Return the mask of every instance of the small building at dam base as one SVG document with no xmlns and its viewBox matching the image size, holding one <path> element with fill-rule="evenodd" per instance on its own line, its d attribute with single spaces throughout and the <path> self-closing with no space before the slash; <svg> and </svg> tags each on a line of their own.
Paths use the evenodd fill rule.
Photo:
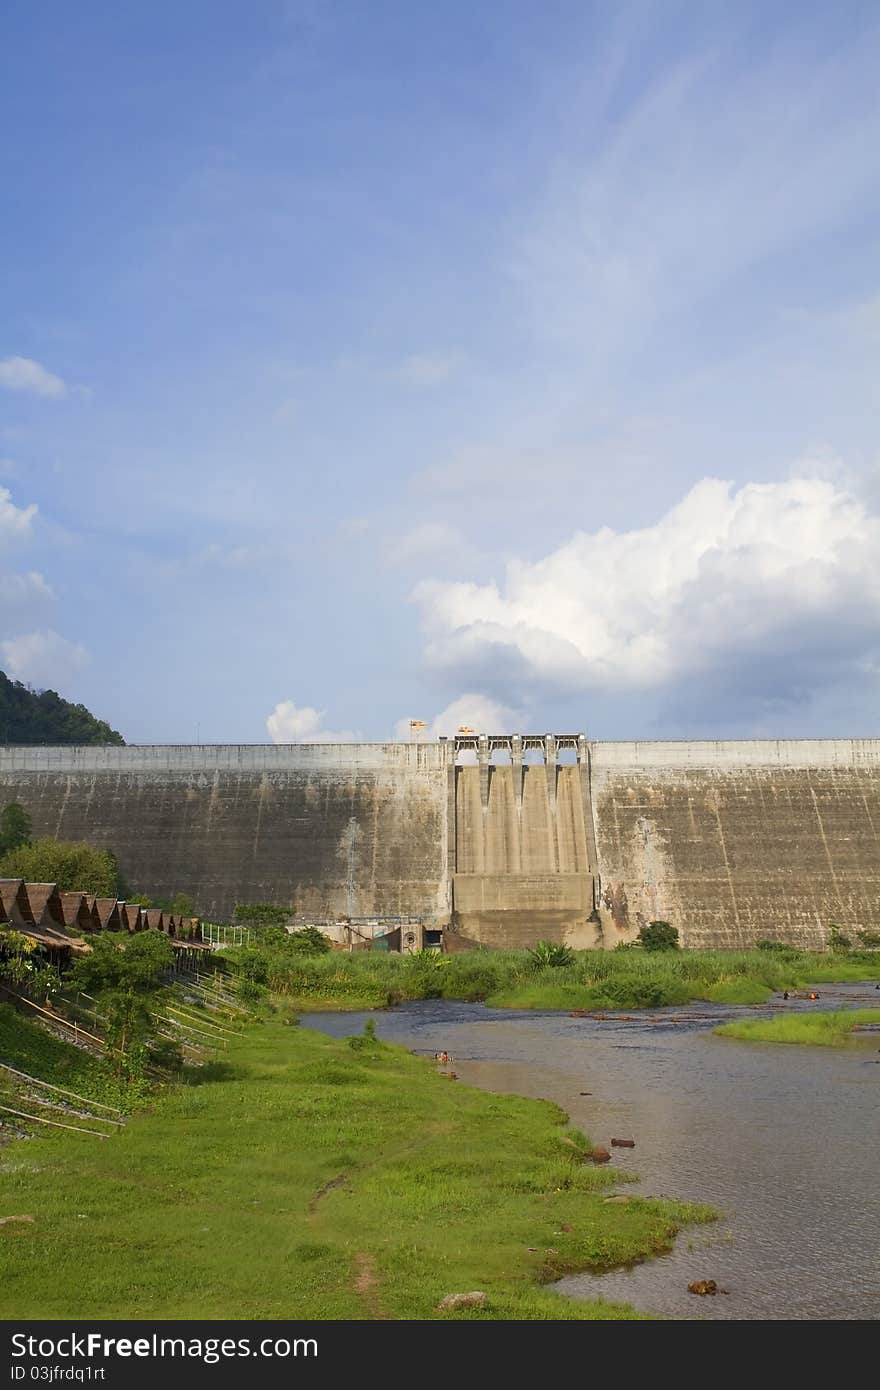
<svg viewBox="0 0 880 1390">
<path fill-rule="evenodd" d="M 400 944 L 442 940 L 446 948 L 527 946 L 544 939 L 582 947 L 611 947 L 635 939 L 641 926 L 659 918 L 677 926 L 683 946 L 734 948 L 767 938 L 813 948 L 824 944 L 831 924 L 848 933 L 880 924 L 880 740 L 782 740 L 675 742 L 595 742 L 582 735 L 473 734 L 435 742 L 378 744 L 19 747 L 0 748 L 0 806 L 18 800 L 32 817 L 34 833 L 110 847 L 132 888 L 159 897 L 187 892 L 206 920 L 228 921 L 237 902 L 276 902 L 303 919 L 405 921 Z"/>
</svg>

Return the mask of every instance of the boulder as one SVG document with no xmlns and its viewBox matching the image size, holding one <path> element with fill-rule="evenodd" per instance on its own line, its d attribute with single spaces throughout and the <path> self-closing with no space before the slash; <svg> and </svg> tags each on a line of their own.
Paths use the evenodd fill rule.
<svg viewBox="0 0 880 1390">
<path fill-rule="evenodd" d="M 602 1164 L 610 1161 L 611 1155 L 609 1150 L 601 1146 L 598 1146 L 593 1148 L 589 1156 L 594 1163 Z"/>
<path fill-rule="evenodd" d="M 688 1286 L 688 1291 L 694 1294 L 702 1296 L 709 1295 L 716 1295 L 718 1291 L 717 1283 L 713 1280 L 701 1280 L 692 1282 Z"/>
<path fill-rule="evenodd" d="M 612 1147 L 635 1148 L 635 1143 L 634 1139 L 628 1138 L 612 1138 L 610 1142 Z"/>
<path fill-rule="evenodd" d="M 480 1306 L 486 1302 L 487 1296 L 484 1291 L 470 1291 L 470 1292 L 446 1295 L 437 1306 L 437 1311 L 446 1311 L 466 1307 Z"/>
</svg>

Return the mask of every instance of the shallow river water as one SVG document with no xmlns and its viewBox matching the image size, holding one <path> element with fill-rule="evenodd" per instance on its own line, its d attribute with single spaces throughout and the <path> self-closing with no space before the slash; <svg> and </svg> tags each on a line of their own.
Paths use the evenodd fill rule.
<svg viewBox="0 0 880 1390">
<path fill-rule="evenodd" d="M 427 1054 L 448 1050 L 459 1079 L 482 1088 L 556 1100 L 595 1143 L 609 1147 L 611 1137 L 633 1137 L 636 1148 L 612 1150 L 612 1164 L 639 1177 L 626 1191 L 711 1203 L 721 1214 L 713 1225 L 684 1229 L 671 1254 L 627 1270 L 567 1277 L 557 1287 L 570 1296 L 630 1302 L 638 1308 L 672 1317 L 744 1319 L 877 1319 L 880 1308 L 880 1035 L 868 1035 L 860 1046 L 843 1049 L 746 1043 L 714 1036 L 711 1028 L 725 1019 L 769 1011 L 700 1004 L 597 1020 L 547 1012 L 519 1012 L 446 1001 L 419 1001 L 378 1014 L 314 1014 L 307 1024 L 341 1037 L 361 1030 L 367 1017 L 375 1018 L 379 1037 Z M 789 1004 L 786 1008 L 863 1007 L 880 1003 L 873 985 L 823 986 L 819 1005 Z M 689 1281 L 713 1278 L 727 1294 L 701 1298 L 686 1292 Z"/>
</svg>

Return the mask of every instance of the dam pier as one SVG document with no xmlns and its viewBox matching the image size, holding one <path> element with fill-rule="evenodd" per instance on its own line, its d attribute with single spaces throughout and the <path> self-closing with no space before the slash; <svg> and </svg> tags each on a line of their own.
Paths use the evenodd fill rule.
<svg viewBox="0 0 880 1390">
<path fill-rule="evenodd" d="M 542 938 L 581 947 L 610 947 L 634 939 L 643 923 L 662 918 L 677 926 L 683 946 L 733 948 L 769 938 L 812 949 L 825 943 L 831 922 L 846 932 L 877 930 L 880 919 L 880 740 L 808 740 L 596 742 L 582 734 L 472 734 L 431 742 L 369 744 L 22 747 L 0 748 L 0 804 L 18 800 L 32 817 L 34 833 L 112 848 L 125 878 L 138 890 L 162 897 L 185 891 L 208 920 L 229 920 L 236 902 L 273 902 L 311 920 L 398 919 L 413 924 L 409 944 L 441 940 L 451 951 L 473 945 L 526 946 Z"/>
</svg>

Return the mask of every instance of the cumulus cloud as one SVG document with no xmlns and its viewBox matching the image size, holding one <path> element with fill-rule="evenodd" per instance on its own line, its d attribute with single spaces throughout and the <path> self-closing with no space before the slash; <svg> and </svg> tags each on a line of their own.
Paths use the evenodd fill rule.
<svg viewBox="0 0 880 1390">
<path fill-rule="evenodd" d="M 36 504 L 31 504 L 26 507 L 20 508 L 13 503 L 10 491 L 4 487 L 0 487 L 0 536 L 7 538 L 25 535 L 30 531 L 33 519 L 38 509 Z"/>
<path fill-rule="evenodd" d="M 472 728 L 476 733 L 496 733 L 510 731 L 522 727 L 523 713 L 483 694 L 471 692 L 458 697 L 426 724 L 420 735 L 421 739 L 434 740 L 442 736 L 449 737 L 455 734 L 460 727 Z M 411 735 L 409 719 L 401 719 L 395 727 L 395 737 L 399 740 L 408 740 Z"/>
<path fill-rule="evenodd" d="M 49 398 L 60 398 L 67 394 L 67 384 L 58 376 L 50 372 L 38 362 L 24 357 L 12 356 L 0 361 L 0 386 L 13 391 L 33 394 Z"/>
<path fill-rule="evenodd" d="M 322 727 L 324 712 L 311 707 L 297 707 L 293 701 L 278 702 L 266 721 L 267 729 L 273 744 L 298 743 L 341 743 L 357 741 L 357 735 L 351 731 L 330 731 Z"/>
<path fill-rule="evenodd" d="M 540 561 L 511 561 L 503 583 L 424 582 L 414 591 L 426 624 L 428 662 L 498 695 L 664 689 L 729 676 L 742 696 L 790 700 L 856 671 L 868 672 L 880 652 L 880 520 L 853 494 L 830 479 L 817 476 L 740 487 L 715 479 L 704 479 L 654 525 L 639 530 L 579 532 Z"/>
<path fill-rule="evenodd" d="M 69 641 L 53 630 L 32 632 L 0 642 L 0 652 L 6 672 L 15 678 L 41 687 L 63 685 L 63 679 L 82 667 L 87 662 L 87 653 L 82 645 Z"/>
</svg>

